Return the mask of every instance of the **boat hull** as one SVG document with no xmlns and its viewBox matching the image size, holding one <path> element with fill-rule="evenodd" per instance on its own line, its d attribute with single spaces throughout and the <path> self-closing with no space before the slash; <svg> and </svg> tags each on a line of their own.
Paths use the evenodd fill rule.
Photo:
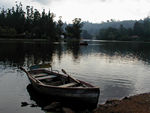
<svg viewBox="0 0 150 113">
<path fill-rule="evenodd" d="M 67 76 L 66 76 L 62 74 L 56 73 L 52 71 L 42 70 L 35 70 L 27 71 L 23 68 L 21 68 L 27 75 L 31 83 L 31 84 L 35 90 L 42 94 L 49 96 L 53 96 L 57 97 L 68 98 L 81 101 L 90 103 L 91 104 L 96 104 L 98 103 L 99 93 L 100 95 L 100 90 L 99 88 L 92 85 L 83 81 L 75 79 L 71 79 L 73 78 L 69 76 L 70 79 L 68 80 L 71 80 L 77 83 L 77 84 L 81 84 L 81 85 L 73 87 L 68 87 L 65 83 L 65 87 L 60 85 L 56 86 L 58 85 L 50 85 L 46 84 L 38 79 L 37 79 L 32 75 L 36 75 L 38 73 L 44 73 L 57 76 L 57 77 L 67 79 Z"/>
<path fill-rule="evenodd" d="M 30 81 L 32 85 L 35 90 L 42 94 L 44 94 L 48 96 L 52 96 L 71 99 L 76 100 L 82 101 L 83 102 L 87 102 L 91 104 L 96 104 L 98 103 L 99 93 L 100 93 L 99 88 L 65 88 L 57 87 L 49 86 L 45 86 L 38 84 L 31 80 Z"/>
</svg>

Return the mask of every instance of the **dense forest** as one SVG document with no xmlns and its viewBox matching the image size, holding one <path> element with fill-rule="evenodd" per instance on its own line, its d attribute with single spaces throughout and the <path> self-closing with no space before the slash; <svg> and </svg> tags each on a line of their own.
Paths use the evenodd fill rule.
<svg viewBox="0 0 150 113">
<path fill-rule="evenodd" d="M 83 24 L 84 24 L 82 29 L 84 30 L 82 31 L 87 31 L 90 35 L 95 36 L 96 36 L 97 33 L 99 33 L 99 30 L 109 28 L 110 27 L 115 28 L 119 28 L 120 26 L 121 25 L 122 25 L 126 28 L 133 28 L 134 25 L 136 21 L 134 20 L 129 20 L 119 21 L 111 19 L 112 20 L 108 20 L 105 22 L 97 23 L 93 23 L 86 21 L 83 22 Z"/>
<path fill-rule="evenodd" d="M 74 23 L 65 26 L 65 28 L 63 28 L 63 24 L 64 24 L 61 19 L 63 18 L 61 17 L 60 16 L 58 21 L 56 21 L 54 20 L 55 14 L 49 11 L 47 14 L 43 8 L 43 11 L 41 13 L 36 9 L 35 9 L 31 6 L 26 6 L 26 11 L 23 10 L 23 7 L 21 3 L 16 3 L 16 6 L 11 8 L 12 9 L 6 9 L 2 8 L 0 14 L 0 37 L 5 38 L 27 38 L 31 39 L 36 38 L 52 40 L 57 41 L 61 39 L 61 38 L 65 38 L 65 37 L 73 39 L 80 39 L 80 35 L 82 31 L 81 29 L 82 25 L 81 19 L 79 18 L 75 18 L 72 22 Z"/>
<path fill-rule="evenodd" d="M 150 18 L 148 17 L 142 20 L 136 21 L 138 20 L 133 20 L 119 21 L 111 20 L 106 22 L 98 23 L 83 22 L 84 24 L 83 29 L 82 27 L 83 31 L 81 35 L 81 36 L 88 39 L 112 40 L 130 41 L 150 41 Z"/>
<path fill-rule="evenodd" d="M 130 41 L 134 40 L 141 41 L 150 41 L 150 18 L 148 17 L 143 20 L 137 21 L 134 24 L 132 28 L 126 28 L 122 25 L 121 24 L 119 28 L 109 27 L 105 29 L 102 29 L 100 30 L 98 36 L 97 34 L 97 39 L 110 40 L 125 40 Z"/>
<path fill-rule="evenodd" d="M 14 38 L 35 39 L 47 39 L 51 41 L 57 41 L 63 39 L 61 38 L 72 39 L 79 39 L 83 38 L 90 39 L 111 40 L 121 40 L 126 41 L 124 40 L 130 41 L 134 40 L 143 41 L 150 41 L 150 18 L 148 17 L 143 20 L 136 21 L 132 20 L 124 21 L 118 21 L 112 20 L 105 22 L 103 22 L 99 24 L 86 22 L 82 22 L 80 18 L 75 18 L 70 25 L 62 22 L 62 17 L 59 17 L 59 21 L 55 21 L 55 14 L 49 11 L 47 13 L 43 8 L 43 11 L 41 12 L 31 6 L 26 6 L 25 10 L 24 12 L 23 7 L 21 3 L 16 3 L 16 6 L 11 8 L 12 9 L 7 9 L 1 8 L 0 17 L 0 38 Z"/>
</svg>

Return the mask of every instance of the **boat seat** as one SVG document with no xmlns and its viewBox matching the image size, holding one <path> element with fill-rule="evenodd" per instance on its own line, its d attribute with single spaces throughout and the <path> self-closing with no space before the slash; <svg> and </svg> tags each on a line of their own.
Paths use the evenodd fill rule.
<svg viewBox="0 0 150 113">
<path fill-rule="evenodd" d="M 45 73 L 39 73 L 32 76 L 37 77 L 47 76 L 49 74 Z"/>
<path fill-rule="evenodd" d="M 58 86 L 62 84 L 62 81 L 54 81 L 56 82 L 44 83 L 48 85 Z"/>
<path fill-rule="evenodd" d="M 56 77 L 58 77 L 54 75 L 51 75 L 47 76 L 38 77 L 35 79 L 42 80 L 47 79 L 51 79 Z"/>
<path fill-rule="evenodd" d="M 77 84 L 76 82 L 72 82 L 72 83 L 65 84 L 58 86 L 61 87 L 65 87 L 63 88 L 68 87 L 69 87 L 73 86 Z"/>
<path fill-rule="evenodd" d="M 77 88 L 83 88 L 83 86 L 77 86 Z"/>
</svg>

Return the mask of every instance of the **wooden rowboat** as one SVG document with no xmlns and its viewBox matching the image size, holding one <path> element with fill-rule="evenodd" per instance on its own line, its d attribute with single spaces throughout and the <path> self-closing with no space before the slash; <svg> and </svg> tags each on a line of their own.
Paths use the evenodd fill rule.
<svg viewBox="0 0 150 113">
<path fill-rule="evenodd" d="M 24 71 L 27 75 L 34 89 L 38 91 L 40 93 L 51 96 L 57 97 L 68 98 L 72 98 L 76 100 L 87 102 L 91 104 L 97 104 L 99 96 L 100 91 L 99 88 L 92 85 L 83 81 L 76 79 L 69 75 L 62 69 L 62 70 L 64 74 L 59 74 L 59 73 L 52 70 L 51 71 L 44 69 L 33 69 L 28 71 L 21 67 L 20 69 Z"/>
</svg>

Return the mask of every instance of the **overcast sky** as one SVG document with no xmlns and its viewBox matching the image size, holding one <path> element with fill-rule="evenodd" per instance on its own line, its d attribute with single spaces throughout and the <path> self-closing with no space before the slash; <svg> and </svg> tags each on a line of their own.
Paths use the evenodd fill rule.
<svg viewBox="0 0 150 113">
<path fill-rule="evenodd" d="M 62 16 L 62 20 L 67 22 L 71 22 L 74 18 L 81 18 L 83 22 L 84 21 L 88 21 L 96 23 L 96 22 L 99 23 L 102 21 L 111 20 L 109 19 L 122 20 L 137 20 L 142 19 L 150 15 L 150 0 L 18 0 L 20 3 L 21 1 L 25 8 L 26 5 L 31 5 L 40 10 L 42 9 L 51 10 L 51 12 L 55 13 L 57 18 L 60 16 Z M 0 0 L 0 6 L 3 7 L 9 7 L 14 6 L 15 2 L 14 0 Z"/>
</svg>

